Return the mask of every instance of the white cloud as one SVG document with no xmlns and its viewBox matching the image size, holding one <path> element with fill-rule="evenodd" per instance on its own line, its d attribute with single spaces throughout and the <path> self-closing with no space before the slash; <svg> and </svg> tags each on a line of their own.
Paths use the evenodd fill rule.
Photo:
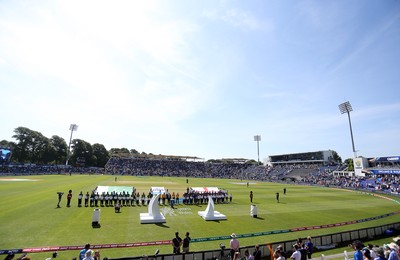
<svg viewBox="0 0 400 260">
<path fill-rule="evenodd" d="M 221 8 L 213 9 L 208 9 L 203 11 L 202 15 L 207 18 L 216 21 L 221 21 L 232 26 L 240 29 L 244 31 L 251 31 L 260 30 L 269 32 L 274 29 L 273 23 L 266 18 L 268 17 L 264 17 L 261 19 L 251 12 L 238 8 L 227 8 L 224 4 Z"/>
</svg>

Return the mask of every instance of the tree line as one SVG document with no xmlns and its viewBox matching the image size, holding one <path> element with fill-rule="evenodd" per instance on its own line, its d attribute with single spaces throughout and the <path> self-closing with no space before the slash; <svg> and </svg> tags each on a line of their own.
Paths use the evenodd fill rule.
<svg viewBox="0 0 400 260">
<path fill-rule="evenodd" d="M 17 142 L 4 140 L 0 141 L 0 147 L 9 147 L 12 151 L 11 162 L 18 163 L 47 164 L 65 164 L 68 156 L 68 144 L 61 136 L 53 135 L 50 139 L 39 132 L 25 127 L 17 127 L 14 131 L 13 137 Z M 104 167 L 110 157 L 115 155 L 126 156 L 138 154 L 146 155 L 145 151 L 141 153 L 134 149 L 120 148 L 112 148 L 108 151 L 103 144 L 98 143 L 92 144 L 80 139 L 73 139 L 71 142 L 71 151 L 69 155 L 68 164 L 73 166 L 90 167 Z M 333 153 L 333 160 L 341 164 L 342 160 L 335 150 Z M 209 163 L 218 162 L 220 163 L 224 161 L 211 159 L 210 158 Z M 258 164 L 255 160 L 250 160 L 245 163 Z M 352 161 L 346 161 L 348 165 L 352 165 Z M 150 153 L 147 155 L 154 155 Z"/>
<path fill-rule="evenodd" d="M 62 137 L 55 135 L 49 138 L 38 132 L 25 127 L 19 127 L 14 130 L 14 135 L 12 136 L 16 141 L 12 141 L 4 140 L 0 141 L 0 147 L 6 147 L 12 150 L 11 162 L 18 163 L 47 164 L 65 164 L 67 159 L 68 151 L 68 144 Z M 126 148 L 114 148 L 107 150 L 104 145 L 99 143 L 91 144 L 85 140 L 77 139 L 73 139 L 71 142 L 71 152 L 69 157 L 68 164 L 74 166 L 97 167 L 104 167 L 112 154 L 117 154 L 121 153 L 126 154 L 139 154 L 135 149 L 129 150 Z"/>
</svg>

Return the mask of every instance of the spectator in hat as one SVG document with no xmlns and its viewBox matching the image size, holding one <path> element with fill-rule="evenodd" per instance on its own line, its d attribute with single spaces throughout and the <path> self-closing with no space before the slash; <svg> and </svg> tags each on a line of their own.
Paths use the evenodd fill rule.
<svg viewBox="0 0 400 260">
<path fill-rule="evenodd" d="M 399 248 L 397 244 L 393 242 L 388 245 L 390 249 L 390 253 L 388 257 L 388 260 L 400 260 L 397 254 L 398 254 Z"/>
<path fill-rule="evenodd" d="M 284 250 L 282 245 L 278 245 L 276 249 L 277 250 L 279 250 L 281 255 L 281 258 L 282 256 L 285 260 L 286 258 L 286 252 Z"/>
<path fill-rule="evenodd" d="M 285 257 L 283 257 L 281 249 L 278 247 L 274 252 L 273 256 L 275 260 L 285 260 Z"/>
<path fill-rule="evenodd" d="M 379 247 L 376 251 L 376 258 L 373 260 L 386 260 L 384 253 L 384 249 L 380 247 L 380 249 Z"/>
<path fill-rule="evenodd" d="M 231 259 L 233 259 L 235 255 L 235 253 L 239 251 L 240 245 L 239 241 L 237 240 L 236 235 L 237 234 L 233 233 L 231 234 L 230 247 L 230 253 Z"/>
<path fill-rule="evenodd" d="M 388 244 L 384 244 L 383 246 L 384 252 L 384 256 L 386 260 L 388 258 L 391 251 L 390 246 L 389 248 Z"/>
</svg>

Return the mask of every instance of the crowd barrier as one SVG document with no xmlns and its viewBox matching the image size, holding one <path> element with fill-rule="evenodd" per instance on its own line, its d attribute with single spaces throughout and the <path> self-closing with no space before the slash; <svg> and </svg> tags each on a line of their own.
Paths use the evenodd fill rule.
<svg viewBox="0 0 400 260">
<path fill-rule="evenodd" d="M 336 233 L 312 237 L 314 246 L 318 251 L 318 248 L 329 248 L 345 246 L 351 243 L 355 240 L 365 241 L 366 240 L 371 240 L 378 237 L 388 236 L 388 242 L 391 242 L 391 238 L 387 235 L 389 229 L 395 231 L 389 235 L 395 235 L 395 233 L 400 231 L 400 222 L 398 222 L 380 226 Z M 183 254 L 164 254 L 128 257 L 116 258 L 109 258 L 109 260 L 139 260 L 144 259 L 167 260 L 199 260 L 228 259 L 229 249 L 229 244 L 225 249 L 221 249 L 217 243 L 216 245 L 216 249 L 203 251 L 191 252 Z M 295 240 L 289 240 L 285 241 L 282 241 L 265 244 L 259 244 L 259 249 L 261 250 L 263 259 L 272 259 L 273 252 L 278 245 L 282 245 L 285 252 L 291 253 Z M 243 256 L 246 249 L 252 254 L 254 250 L 254 246 L 240 247 L 240 254 Z"/>
</svg>

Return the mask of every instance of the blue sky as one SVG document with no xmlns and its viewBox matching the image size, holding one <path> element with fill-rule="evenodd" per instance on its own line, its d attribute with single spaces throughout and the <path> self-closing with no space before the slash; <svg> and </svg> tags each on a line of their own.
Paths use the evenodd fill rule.
<svg viewBox="0 0 400 260">
<path fill-rule="evenodd" d="M 109 1 L 0 1 L 0 94 L 2 105 L 0 140 L 12 140 L 14 128 L 23 126 L 40 132 L 47 137 L 58 135 L 69 141 L 69 125 L 74 122 L 80 126 L 72 137 L 82 139 L 92 144 L 101 143 L 107 148 L 122 147 L 155 154 L 197 156 L 203 158 L 238 158 L 257 159 L 257 146 L 253 135 L 261 135 L 260 160 L 270 155 L 335 149 L 343 159 L 353 156 L 347 116 L 339 113 L 338 105 L 349 100 L 354 110 L 351 114 L 355 145 L 358 154 L 366 157 L 400 155 L 400 1 L 343 1 Z"/>
</svg>

